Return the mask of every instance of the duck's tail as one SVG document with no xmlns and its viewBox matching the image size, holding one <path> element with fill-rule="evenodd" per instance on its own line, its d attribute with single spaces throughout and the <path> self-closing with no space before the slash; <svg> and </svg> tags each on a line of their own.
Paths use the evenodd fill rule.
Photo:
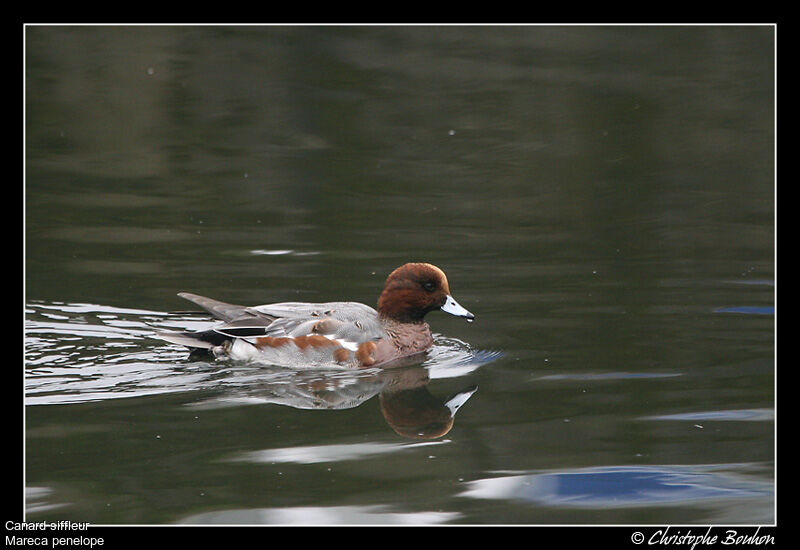
<svg viewBox="0 0 800 550">
<path fill-rule="evenodd" d="M 154 335 L 160 339 L 176 344 L 195 349 L 211 349 L 232 338 L 213 329 L 196 332 L 190 331 L 159 331 Z M 196 304 L 218 319 L 225 321 L 230 321 L 243 315 L 247 307 L 228 303 L 187 292 L 180 292 L 179 296 Z"/>
<path fill-rule="evenodd" d="M 154 335 L 161 340 L 195 349 L 210 349 L 220 345 L 227 340 L 231 339 L 230 337 L 219 333 L 214 330 L 207 330 L 198 332 L 184 331 L 159 331 Z"/>
</svg>

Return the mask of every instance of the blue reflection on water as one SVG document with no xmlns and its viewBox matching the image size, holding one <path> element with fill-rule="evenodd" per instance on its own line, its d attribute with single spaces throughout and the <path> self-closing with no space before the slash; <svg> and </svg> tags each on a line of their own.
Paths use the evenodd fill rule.
<svg viewBox="0 0 800 550">
<path fill-rule="evenodd" d="M 552 506 L 594 508 L 671 505 L 700 501 L 728 499 L 772 498 L 773 488 L 770 482 L 720 470 L 726 466 L 701 466 L 658 466 L 648 467 L 624 466 L 592 468 L 564 471 L 505 476 L 478 480 L 470 483 L 470 488 L 460 496 L 483 499 L 501 499 L 526 501 Z M 728 468 L 738 469 L 743 465 L 728 465 Z"/>
<path fill-rule="evenodd" d="M 774 315 L 774 306 L 735 306 L 733 307 L 726 307 L 718 308 L 713 311 L 716 313 L 737 313 L 763 315 Z"/>
</svg>

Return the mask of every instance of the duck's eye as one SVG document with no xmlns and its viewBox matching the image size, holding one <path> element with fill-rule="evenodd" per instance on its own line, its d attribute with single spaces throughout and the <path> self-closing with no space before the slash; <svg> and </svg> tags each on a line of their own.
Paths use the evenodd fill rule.
<svg viewBox="0 0 800 550">
<path fill-rule="evenodd" d="M 429 292 L 433 292 L 435 290 L 436 286 L 434 282 L 430 281 L 425 281 L 422 285 L 425 290 Z"/>
</svg>

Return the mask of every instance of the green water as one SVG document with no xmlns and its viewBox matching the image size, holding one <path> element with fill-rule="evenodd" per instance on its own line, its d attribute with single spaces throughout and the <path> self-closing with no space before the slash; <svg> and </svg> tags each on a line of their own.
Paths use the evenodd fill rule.
<svg viewBox="0 0 800 550">
<path fill-rule="evenodd" d="M 775 181 L 774 28 L 767 26 L 172 27 L 30 26 L 25 29 L 25 349 L 24 512 L 28 521 L 67 520 L 106 524 L 236 523 L 411 524 L 767 524 L 775 521 Z M 431 261 L 446 270 L 455 299 L 477 316 L 472 324 L 438 312 L 428 315 L 437 343 L 424 363 L 394 372 L 297 371 L 190 358 L 185 350 L 150 337 L 156 328 L 207 326 L 176 293 L 185 290 L 236 303 L 352 300 L 374 305 L 387 273 L 406 261 Z M 477 384 L 446 436 L 414 441 L 396 432 L 380 405 L 395 378 L 432 403 Z"/>
</svg>

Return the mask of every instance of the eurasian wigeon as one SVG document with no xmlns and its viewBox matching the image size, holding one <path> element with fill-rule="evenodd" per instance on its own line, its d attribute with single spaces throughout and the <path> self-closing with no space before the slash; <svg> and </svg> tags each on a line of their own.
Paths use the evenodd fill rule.
<svg viewBox="0 0 800 550">
<path fill-rule="evenodd" d="M 472 321 L 475 316 L 452 299 L 446 276 L 442 270 L 428 263 L 408 263 L 392 271 L 377 302 L 377 310 L 357 302 L 338 302 L 316 303 L 287 302 L 248 307 L 230 304 L 185 292 L 178 295 L 197 304 L 224 323 L 207 330 L 195 332 L 159 332 L 159 337 L 170 342 L 189 347 L 209 350 L 216 356 L 225 356 L 239 360 L 256 360 L 273 364 L 293 366 L 304 364 L 335 364 L 352 367 L 367 367 L 383 365 L 421 355 L 433 345 L 433 339 L 429 325 L 424 322 L 425 315 L 432 310 L 440 310 Z"/>
</svg>

